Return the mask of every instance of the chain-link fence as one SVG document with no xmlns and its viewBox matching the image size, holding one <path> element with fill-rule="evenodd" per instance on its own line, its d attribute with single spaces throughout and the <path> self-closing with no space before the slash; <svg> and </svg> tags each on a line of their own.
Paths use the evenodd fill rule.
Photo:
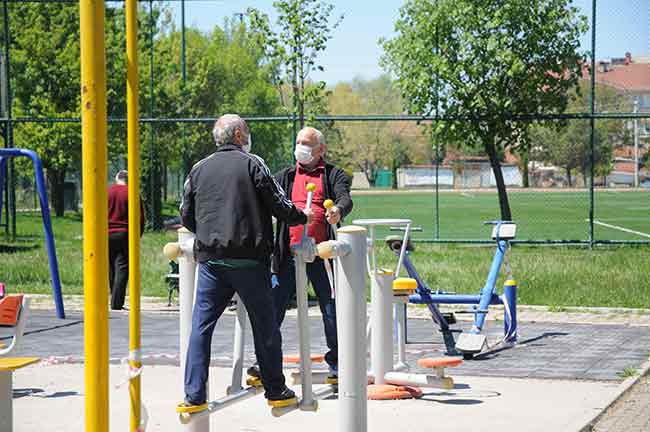
<svg viewBox="0 0 650 432">
<path fill-rule="evenodd" d="M 525 146 L 513 145 L 499 156 L 513 221 L 518 222 L 518 241 L 530 243 L 650 243 L 650 38 L 647 25 L 650 20 L 650 4 L 644 1 L 580 0 L 574 2 L 590 25 L 582 38 L 582 48 L 587 54 L 579 89 L 564 114 L 537 115 L 534 108 L 501 118 L 481 120 L 519 122 L 527 127 L 530 138 Z M 352 217 L 409 217 L 420 230 L 414 233 L 416 239 L 443 242 L 486 242 L 490 232 L 481 222 L 501 218 L 495 175 L 487 153 L 476 142 L 441 142 L 432 135 L 432 125 L 471 120 L 441 114 L 429 116 L 404 115 L 401 104 L 388 100 L 371 106 L 363 113 L 331 108 L 329 114 L 313 115 L 311 120 L 326 133 L 329 157 L 353 176 L 355 210 Z M 205 14 L 210 2 L 140 1 L 141 142 L 143 171 L 143 191 L 149 222 L 158 219 L 163 202 L 179 200 L 184 175 L 201 156 L 212 152 L 211 126 L 216 113 L 234 110 L 246 113 L 254 139 L 253 151 L 263 156 L 274 171 L 293 162 L 291 150 L 298 124 L 282 104 L 260 100 L 260 94 L 254 96 L 254 103 L 238 102 L 244 96 L 209 93 L 219 85 L 210 82 L 210 69 L 201 69 L 202 61 L 215 55 L 224 47 L 212 43 L 185 22 L 194 14 Z M 58 170 L 55 162 L 71 155 L 65 166 L 62 187 L 66 209 L 78 208 L 80 196 L 80 130 L 77 110 L 60 106 L 63 84 L 74 94 L 78 94 L 78 81 L 65 79 L 64 72 L 45 68 L 36 72 L 25 67 L 29 28 L 23 26 L 26 14 L 34 19 L 68 10 L 68 17 L 76 17 L 77 1 L 2 1 L 2 22 L 4 78 L 3 133 L 5 147 L 38 148 L 50 177 Z M 107 2 L 107 64 L 109 71 L 109 153 L 112 172 L 126 166 L 125 76 L 122 3 Z M 2 221 L 9 231 L 12 206 L 19 210 L 33 209 L 37 204 L 33 190 L 33 174 L 19 164 L 4 189 L 6 196 Z M 68 47 L 78 35 L 78 29 L 52 45 L 51 62 L 78 70 L 78 55 Z M 225 20 L 222 40 L 237 40 L 236 25 L 246 26 L 245 15 L 238 14 Z M 32 90 L 47 94 L 42 88 L 51 88 L 52 99 L 39 105 L 25 96 Z M 60 81 L 45 79 L 42 73 L 51 74 Z"/>
</svg>

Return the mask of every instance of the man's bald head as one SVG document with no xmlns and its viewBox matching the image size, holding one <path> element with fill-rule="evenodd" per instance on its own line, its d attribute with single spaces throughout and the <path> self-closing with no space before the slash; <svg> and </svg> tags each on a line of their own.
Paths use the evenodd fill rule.
<svg viewBox="0 0 650 432">
<path fill-rule="evenodd" d="M 236 145 L 241 147 L 247 143 L 250 132 L 246 122 L 239 116 L 235 114 L 225 114 L 217 119 L 214 125 L 213 134 L 217 147 L 225 145 Z"/>
<path fill-rule="evenodd" d="M 311 127 L 305 127 L 299 131 L 297 137 L 297 141 L 302 139 L 303 140 L 309 140 L 310 142 L 314 142 L 320 145 L 325 145 L 325 141 L 324 136 L 321 131 L 315 128 Z"/>
</svg>

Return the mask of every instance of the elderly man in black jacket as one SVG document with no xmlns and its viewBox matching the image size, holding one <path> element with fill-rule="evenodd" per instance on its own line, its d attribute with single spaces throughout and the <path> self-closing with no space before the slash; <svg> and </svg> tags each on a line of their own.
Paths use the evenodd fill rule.
<svg viewBox="0 0 650 432">
<path fill-rule="evenodd" d="M 297 161 L 296 165 L 285 169 L 275 175 L 276 179 L 298 208 L 305 208 L 307 197 L 306 185 L 313 182 L 316 186 L 312 202 L 313 219 L 308 228 L 308 235 L 318 243 L 334 238 L 334 230 L 343 217 L 350 213 L 353 205 L 350 195 L 350 178 L 343 170 L 325 161 L 326 145 L 323 135 L 318 129 L 307 127 L 299 132 L 296 139 L 295 157 Z M 304 226 L 293 226 L 279 219 L 277 223 L 272 267 L 274 275 L 273 295 L 276 319 L 281 326 L 288 305 L 296 291 L 295 266 L 290 246 L 300 242 Z M 315 261 L 306 265 L 307 275 L 317 296 L 322 316 L 328 350 L 324 358 L 330 367 L 330 382 L 336 380 L 338 369 L 338 360 L 336 314 L 335 304 L 324 261 L 317 257 Z M 329 199 L 334 200 L 334 206 L 326 210 L 323 203 Z M 254 376 L 259 373 L 253 366 L 247 373 Z"/>
<path fill-rule="evenodd" d="M 259 362 L 266 398 L 270 401 L 284 401 L 294 399 L 296 395 L 286 387 L 282 367 L 281 335 L 274 310 L 267 306 L 272 303 L 270 265 L 269 260 L 273 244 L 272 215 L 289 226 L 311 222 L 311 212 L 299 210 L 287 197 L 261 158 L 250 153 L 251 135 L 247 125 L 240 117 L 232 114 L 222 116 L 216 121 L 213 132 L 217 147 L 216 152 L 194 165 L 185 182 L 181 214 L 182 224 L 196 235 L 194 246 L 198 269 L 196 297 L 185 374 L 185 402 L 179 408 L 179 412 L 206 408 L 206 386 L 210 356 L 210 345 L 215 324 L 236 292 L 248 311 L 252 328 L 256 355 Z"/>
</svg>

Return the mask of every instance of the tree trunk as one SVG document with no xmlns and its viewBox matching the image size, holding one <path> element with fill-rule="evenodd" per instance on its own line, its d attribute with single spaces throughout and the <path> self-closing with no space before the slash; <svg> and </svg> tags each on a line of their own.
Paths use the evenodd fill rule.
<svg viewBox="0 0 650 432">
<path fill-rule="evenodd" d="M 522 168 L 523 186 L 524 188 L 528 188 L 530 187 L 529 180 L 529 170 L 528 166 L 529 160 L 529 153 L 528 149 L 523 150 L 522 159 Z"/>
<path fill-rule="evenodd" d="M 364 166 L 363 169 L 370 187 L 374 187 L 375 185 L 376 179 L 375 170 L 373 165 L 366 161 Z"/>
<path fill-rule="evenodd" d="M 163 225 L 162 216 L 162 188 L 161 169 L 160 164 L 156 158 L 149 155 L 147 157 L 147 167 L 146 174 L 143 180 L 146 218 L 148 227 L 156 231 L 162 229 Z"/>
<path fill-rule="evenodd" d="M 300 59 L 299 76 L 298 76 L 300 88 L 299 96 L 298 100 L 299 104 L 299 122 L 301 131 L 305 126 L 305 91 L 304 86 L 305 82 L 304 71 L 303 57 L 301 55 Z"/>
<path fill-rule="evenodd" d="M 568 183 L 568 187 L 572 187 L 572 180 L 570 168 L 566 168 L 567 179 Z"/>
<path fill-rule="evenodd" d="M 183 165 L 183 171 L 182 175 L 183 177 L 182 181 L 184 185 L 185 178 L 189 175 L 189 174 L 193 166 L 191 158 L 186 155 L 184 156 Z M 182 191 L 181 189 L 181 193 L 182 195 Z"/>
<path fill-rule="evenodd" d="M 153 209 L 152 214 L 153 212 L 152 228 L 157 231 L 163 229 L 162 210 L 162 190 L 161 165 L 156 157 L 155 161 L 154 159 L 155 168 L 153 180 L 153 199 L 152 203 Z"/>
<path fill-rule="evenodd" d="M 302 130 L 305 126 L 305 114 L 303 94 L 301 96 L 298 103 L 299 103 L 299 120 L 300 130 Z"/>
<path fill-rule="evenodd" d="M 497 153 L 494 138 L 491 138 L 485 142 L 485 149 L 488 154 L 497 186 L 499 202 L 501 214 L 501 220 L 506 221 L 511 221 L 512 219 L 506 188 L 500 163 Z"/>
<path fill-rule="evenodd" d="M 47 179 L 50 191 L 50 200 L 56 217 L 63 217 L 65 210 L 64 190 L 66 169 L 47 169 Z"/>
<path fill-rule="evenodd" d="M 168 173 L 167 164 L 163 162 L 163 174 L 162 172 L 163 182 L 162 186 L 163 190 L 163 203 L 166 203 L 168 200 Z"/>
</svg>

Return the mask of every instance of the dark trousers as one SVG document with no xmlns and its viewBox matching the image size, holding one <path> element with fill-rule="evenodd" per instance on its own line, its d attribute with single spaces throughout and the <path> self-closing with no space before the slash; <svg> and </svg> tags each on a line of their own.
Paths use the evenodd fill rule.
<svg viewBox="0 0 650 432">
<path fill-rule="evenodd" d="M 337 328 L 336 323 L 336 308 L 324 263 L 321 258 L 316 258 L 314 262 L 306 264 L 307 277 L 312 285 L 318 300 L 323 322 L 327 345 L 329 349 L 325 356 L 326 363 L 335 368 L 338 363 Z M 273 297 L 278 325 L 281 326 L 289 303 L 296 292 L 295 264 L 294 257 L 290 256 L 280 267 L 276 283 L 273 288 Z"/>
<path fill-rule="evenodd" d="M 111 295 L 111 309 L 122 309 L 125 301 L 126 288 L 129 277 L 128 238 L 128 232 L 118 232 L 114 233 L 109 233 L 109 280 Z"/>
<path fill-rule="evenodd" d="M 196 296 L 193 313 L 192 328 L 187 356 L 185 375 L 185 386 L 186 400 L 195 404 L 203 403 L 206 399 L 206 384 L 208 377 L 212 335 L 217 321 L 236 292 L 247 309 L 252 329 L 256 356 L 259 363 L 261 376 L 266 392 L 276 394 L 284 390 L 285 382 L 282 367 L 281 335 L 275 317 L 273 308 L 269 307 L 272 303 L 270 270 L 267 265 L 261 264 L 257 267 L 238 269 L 233 269 L 207 263 L 199 263 Z"/>
</svg>

